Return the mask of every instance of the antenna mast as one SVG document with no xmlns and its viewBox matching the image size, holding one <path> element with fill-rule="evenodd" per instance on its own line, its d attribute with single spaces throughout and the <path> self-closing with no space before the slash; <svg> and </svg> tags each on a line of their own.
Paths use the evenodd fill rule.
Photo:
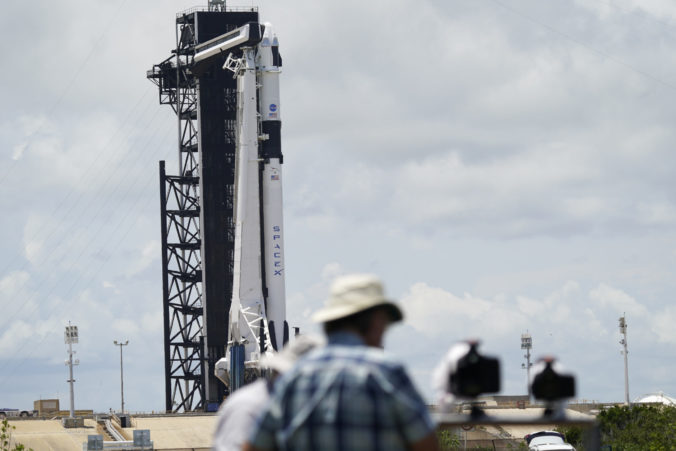
<svg viewBox="0 0 676 451">
<path fill-rule="evenodd" d="M 623 316 L 619 318 L 619 328 L 623 338 L 619 342 L 623 347 L 622 353 L 624 357 L 624 367 L 625 389 L 625 402 L 628 406 L 630 403 L 629 393 L 628 370 L 628 353 L 627 336 L 626 334 L 627 330 L 627 326 L 625 318 L 625 314 L 623 312 Z"/>
<path fill-rule="evenodd" d="M 531 355 L 530 351 L 532 348 L 532 339 L 531 334 L 527 333 L 521 335 L 521 349 L 527 350 L 524 356 L 527 362 L 522 364 L 522 368 L 526 369 L 527 375 L 527 387 L 529 399 L 529 403 L 532 395 L 531 391 L 530 376 L 530 370 L 533 365 L 531 362 Z"/>
</svg>

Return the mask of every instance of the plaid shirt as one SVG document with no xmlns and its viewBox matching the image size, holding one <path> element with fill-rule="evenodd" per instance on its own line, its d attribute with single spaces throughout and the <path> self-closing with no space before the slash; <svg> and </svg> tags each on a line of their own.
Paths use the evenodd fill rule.
<svg viewBox="0 0 676 451">
<path fill-rule="evenodd" d="M 323 450 L 400 450 L 434 432 L 434 426 L 424 402 L 417 392 L 402 365 L 380 349 L 368 347 L 354 334 L 338 333 L 330 335 L 327 347 L 313 351 L 299 361 L 297 365 L 276 382 L 271 402 L 263 413 L 250 440 L 253 445 L 263 449 Z"/>
</svg>

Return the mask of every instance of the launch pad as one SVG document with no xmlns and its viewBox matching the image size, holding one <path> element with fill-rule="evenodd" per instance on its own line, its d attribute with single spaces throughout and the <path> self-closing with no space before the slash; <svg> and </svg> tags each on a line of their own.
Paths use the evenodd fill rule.
<svg viewBox="0 0 676 451">
<path fill-rule="evenodd" d="M 165 403 L 167 412 L 215 411 L 229 389 L 235 389 L 247 379 L 262 354 L 281 347 L 288 339 L 288 326 L 285 319 L 281 175 L 282 154 L 280 141 L 279 76 L 281 64 L 276 37 L 269 24 L 260 25 L 257 8 L 226 9 L 224 1 L 210 0 L 208 7 L 191 9 L 176 16 L 176 46 L 171 55 L 148 71 L 147 77 L 158 86 L 160 104 L 170 105 L 177 115 L 179 175 L 167 175 L 164 161 L 160 161 L 160 173 L 165 373 Z"/>
</svg>

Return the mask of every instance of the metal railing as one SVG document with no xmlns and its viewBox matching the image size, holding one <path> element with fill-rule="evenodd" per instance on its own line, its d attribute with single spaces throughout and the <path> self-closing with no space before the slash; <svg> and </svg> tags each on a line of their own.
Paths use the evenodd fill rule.
<svg viewBox="0 0 676 451">
<path fill-rule="evenodd" d="M 135 445 L 133 441 L 116 442 L 102 441 L 102 447 L 97 446 L 95 447 L 90 447 L 88 443 L 83 443 L 82 451 L 114 450 L 150 451 L 154 450 L 154 445 L 152 441 L 147 445 Z"/>
<path fill-rule="evenodd" d="M 122 436 L 116 428 L 115 428 L 110 419 L 106 419 L 104 423 L 107 432 L 114 440 L 118 442 L 122 442 L 126 441 L 125 437 Z"/>
<path fill-rule="evenodd" d="M 209 10 L 208 6 L 204 6 L 200 5 L 201 6 L 195 6 L 185 10 L 177 13 L 176 17 L 180 17 L 185 15 L 189 15 L 196 12 L 208 12 Z M 243 6 L 235 6 L 233 7 L 226 7 L 226 12 L 257 12 L 259 7 L 253 6 L 249 7 Z"/>
</svg>

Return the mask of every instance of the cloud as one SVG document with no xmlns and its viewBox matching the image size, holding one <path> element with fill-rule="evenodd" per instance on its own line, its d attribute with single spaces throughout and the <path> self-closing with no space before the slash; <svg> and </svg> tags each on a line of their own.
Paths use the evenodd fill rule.
<svg viewBox="0 0 676 451">
<path fill-rule="evenodd" d="M 30 279 L 30 274 L 25 271 L 13 271 L 1 279 L 0 280 L 0 295 L 8 298 L 17 296 L 17 295 Z"/>
<path fill-rule="evenodd" d="M 318 325 L 311 321 L 311 316 L 323 306 L 328 294 L 331 282 L 337 277 L 347 272 L 340 263 L 334 262 L 326 263 L 320 270 L 318 279 L 307 286 L 301 291 L 296 291 L 288 294 L 287 299 L 287 315 L 290 327 L 300 327 L 301 333 L 318 333 Z"/>
<path fill-rule="evenodd" d="M 653 318 L 653 323 L 654 331 L 657 335 L 660 342 L 673 345 L 676 344 L 676 331 L 673 326 L 676 320 L 676 309 L 672 306 L 667 306 L 665 309 Z"/>
<path fill-rule="evenodd" d="M 161 243 L 157 240 L 151 240 L 144 245 L 140 251 L 140 255 L 137 255 L 136 258 L 132 258 L 133 262 L 130 266 L 127 273 L 128 276 L 132 276 L 141 272 L 148 268 L 152 263 L 159 260 L 161 256 Z"/>
<path fill-rule="evenodd" d="M 642 305 L 637 302 L 634 298 L 621 290 L 613 288 L 605 284 L 601 284 L 591 291 L 589 295 L 591 300 L 601 307 L 611 309 L 618 314 L 623 313 L 627 313 L 631 316 L 645 317 L 649 314 L 647 309 Z"/>
<path fill-rule="evenodd" d="M 15 145 L 13 150 L 12 157 L 13 160 L 19 160 L 22 156 L 26 149 L 28 145 L 27 143 L 22 143 L 18 145 Z"/>
<path fill-rule="evenodd" d="M 127 337 L 131 335 L 135 335 L 139 330 L 139 326 L 138 322 L 133 320 L 127 319 L 115 319 L 111 325 L 113 330 L 117 333 Z"/>
<path fill-rule="evenodd" d="M 500 298 L 489 300 L 475 297 L 467 293 L 459 297 L 440 288 L 431 287 L 424 283 L 415 283 L 401 299 L 401 304 L 404 309 L 408 324 L 412 325 L 419 333 L 433 337 L 444 335 L 450 330 L 458 339 L 478 336 L 487 334 L 487 339 L 503 337 L 515 328 L 526 325 L 526 317 L 523 313 L 511 308 Z"/>
</svg>

